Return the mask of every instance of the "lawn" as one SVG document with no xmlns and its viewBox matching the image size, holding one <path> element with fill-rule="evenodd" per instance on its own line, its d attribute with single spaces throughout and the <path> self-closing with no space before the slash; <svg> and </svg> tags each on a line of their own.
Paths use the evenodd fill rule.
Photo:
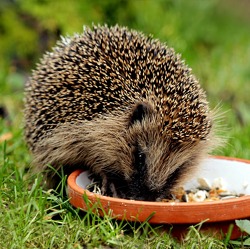
<svg viewBox="0 0 250 249">
<path fill-rule="evenodd" d="M 93 214 L 91 210 L 85 213 L 72 207 L 66 198 L 61 195 L 64 184 L 56 191 L 45 191 L 42 187 L 42 178 L 38 175 L 31 175 L 28 170 L 32 159 L 23 139 L 23 86 L 31 69 L 44 51 L 37 39 L 36 32 L 45 26 L 53 35 L 59 26 L 62 34 L 71 34 L 75 31 L 81 33 L 81 25 L 96 22 L 113 24 L 117 22 L 143 31 L 154 36 L 167 43 L 183 56 L 206 91 L 211 107 L 219 109 L 220 119 L 218 126 L 218 133 L 227 141 L 212 154 L 250 159 L 250 97 L 250 20 L 245 10 L 250 5 L 246 2 L 242 1 L 247 5 L 239 4 L 235 1 L 160 1 L 123 1 L 95 1 L 82 4 L 72 4 L 68 1 L 63 1 L 58 12 L 53 12 L 57 6 L 51 3 L 43 4 L 39 1 L 32 0 L 19 3 L 19 13 L 16 6 L 4 1 L 0 5 L 0 10 L 6 10 L 0 16 L 0 87 L 0 166 L 0 248 L 128 248 L 243 248 L 225 240 L 219 240 L 213 237 L 199 233 L 198 227 L 191 227 L 185 239 L 181 242 L 174 239 L 160 227 L 152 227 L 149 223 L 138 224 L 118 221 L 111 219 L 108 215 L 103 218 Z M 40 29 L 35 26 L 31 28 L 21 24 L 24 13 L 28 17 L 35 17 Z M 53 45 L 55 36 L 51 35 L 48 44 L 48 48 Z M 72 17 L 73 25 L 69 24 L 66 17 Z M 7 114 L 2 113 L 2 109 L 7 110 Z M 31 19 L 26 18 L 26 23 Z"/>
</svg>

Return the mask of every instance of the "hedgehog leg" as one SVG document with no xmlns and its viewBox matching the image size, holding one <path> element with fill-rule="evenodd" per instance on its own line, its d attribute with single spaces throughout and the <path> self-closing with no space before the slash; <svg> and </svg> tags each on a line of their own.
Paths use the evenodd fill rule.
<svg viewBox="0 0 250 249">
<path fill-rule="evenodd" d="M 110 185 L 110 189 L 112 193 L 112 196 L 118 198 L 117 192 L 114 184 L 115 183 L 111 183 Z"/>
<path fill-rule="evenodd" d="M 105 175 L 101 175 L 102 181 L 101 193 L 103 194 L 107 193 L 107 189 L 108 181 L 106 176 Z"/>
<path fill-rule="evenodd" d="M 108 183 L 108 179 L 107 176 L 102 174 L 101 176 L 102 180 L 102 183 L 101 192 L 104 196 L 106 193 L 106 195 L 114 197 L 118 197 L 116 189 L 114 183 Z"/>
</svg>

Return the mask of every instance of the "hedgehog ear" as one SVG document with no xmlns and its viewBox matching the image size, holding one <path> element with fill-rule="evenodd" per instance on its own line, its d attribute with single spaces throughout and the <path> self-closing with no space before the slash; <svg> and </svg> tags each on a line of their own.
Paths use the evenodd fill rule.
<svg viewBox="0 0 250 249">
<path fill-rule="evenodd" d="M 139 104 L 138 102 L 132 111 L 130 118 L 129 125 L 133 125 L 136 122 L 142 122 L 143 119 L 148 116 L 152 114 L 153 110 L 152 106 L 148 103 L 144 102 L 140 102 Z"/>
</svg>

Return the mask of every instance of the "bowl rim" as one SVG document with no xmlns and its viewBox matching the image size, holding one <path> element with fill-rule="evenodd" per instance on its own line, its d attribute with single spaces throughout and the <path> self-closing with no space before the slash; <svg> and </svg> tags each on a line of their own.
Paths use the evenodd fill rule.
<svg viewBox="0 0 250 249">
<path fill-rule="evenodd" d="M 94 196 L 103 200 L 108 201 L 117 202 L 121 202 L 125 204 L 129 204 L 132 202 L 135 204 L 141 205 L 142 204 L 147 206 L 148 205 L 152 206 L 152 202 L 155 206 L 188 206 L 186 205 L 193 206 L 203 206 L 220 203 L 230 203 L 234 202 L 238 200 L 243 200 L 245 199 L 250 200 L 250 195 L 241 196 L 241 197 L 224 200 L 211 201 L 205 202 L 207 201 L 201 202 L 166 202 L 146 201 L 132 200 L 121 198 L 105 196 L 103 195 L 97 194 L 83 188 L 76 184 L 76 179 L 81 173 L 85 171 L 81 169 L 77 169 L 69 175 L 67 182 L 70 187 L 74 189 L 80 194 L 86 194 L 89 196 Z M 246 159 L 240 159 L 232 157 L 218 156 L 210 156 L 210 158 L 221 159 L 232 161 L 236 161 L 248 163 L 250 167 L 250 160 Z"/>
<path fill-rule="evenodd" d="M 70 174 L 67 181 L 68 185 L 69 195 L 71 204 L 75 206 L 79 203 L 73 199 L 77 196 L 82 198 L 85 193 L 91 201 L 100 201 L 102 205 L 107 203 L 106 207 L 111 208 L 112 210 L 112 205 L 118 205 L 128 208 L 128 207 L 135 208 L 143 207 L 145 211 L 146 210 L 151 210 L 152 208 L 163 212 L 169 211 L 173 213 L 167 219 L 171 224 L 178 223 L 189 223 L 198 222 L 202 221 L 204 210 L 212 215 L 213 212 L 217 213 L 217 216 L 213 218 L 209 218 L 208 222 L 225 221 L 235 219 L 250 217 L 250 195 L 247 195 L 236 198 L 225 200 L 212 201 L 196 202 L 191 202 L 187 203 L 183 202 L 161 202 L 145 201 L 133 200 L 104 196 L 91 192 L 81 187 L 76 184 L 76 179 L 84 170 L 80 170 L 76 170 Z M 250 168 L 250 160 L 244 159 L 240 159 L 232 157 L 218 156 L 212 156 L 208 158 L 222 159 L 232 161 L 238 161 L 248 163 Z M 185 221 L 181 221 L 182 213 L 191 212 L 197 213 L 195 220 L 191 214 L 190 217 L 187 216 Z M 240 218 L 235 211 L 238 207 L 240 210 Z M 244 215 L 245 209 L 249 209 L 248 214 Z M 176 217 L 176 215 L 180 215 L 180 218 Z M 166 221 L 162 222 L 165 223 Z"/>
</svg>

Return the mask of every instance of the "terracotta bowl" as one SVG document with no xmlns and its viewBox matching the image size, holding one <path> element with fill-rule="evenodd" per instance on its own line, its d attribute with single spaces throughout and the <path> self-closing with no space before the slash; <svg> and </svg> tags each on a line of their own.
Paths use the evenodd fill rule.
<svg viewBox="0 0 250 249">
<path fill-rule="evenodd" d="M 173 235 L 180 238 L 184 235 L 190 225 L 194 225 L 206 220 L 202 226 L 202 230 L 211 232 L 222 238 L 227 233 L 230 225 L 233 224 L 234 226 L 231 236 L 231 240 L 241 236 L 240 230 L 235 226 L 235 219 L 245 219 L 250 218 L 250 160 L 222 157 L 212 157 L 205 160 L 201 166 L 200 170 L 189 182 L 184 185 L 185 189 L 189 189 L 198 186 L 197 179 L 202 177 L 212 181 L 216 178 L 222 177 L 227 184 L 226 189 L 229 191 L 233 191 L 239 194 L 245 194 L 245 196 L 231 199 L 206 202 L 199 202 L 179 203 L 173 202 L 169 203 L 159 202 L 137 201 L 103 196 L 85 190 L 86 185 L 90 183 L 86 171 L 76 170 L 68 177 L 68 194 L 70 198 L 70 203 L 75 207 L 86 210 L 94 205 L 98 205 L 100 216 L 104 213 L 109 213 L 114 217 L 119 220 L 125 219 L 129 221 L 137 221 L 142 222 L 147 220 L 150 216 L 149 223 L 156 224 L 164 224 L 170 226 Z M 88 203 L 83 196 L 88 196 Z"/>
</svg>

